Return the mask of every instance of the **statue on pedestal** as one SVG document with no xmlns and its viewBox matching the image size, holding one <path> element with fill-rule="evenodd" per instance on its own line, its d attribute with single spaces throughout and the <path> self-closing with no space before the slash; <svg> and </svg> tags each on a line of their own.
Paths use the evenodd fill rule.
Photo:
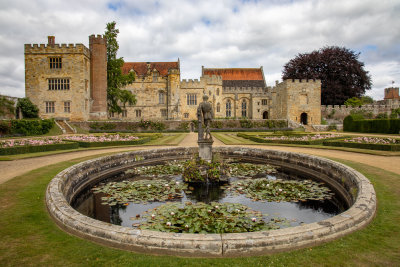
<svg viewBox="0 0 400 267">
<path fill-rule="evenodd" d="M 207 101 L 209 96 L 205 95 L 203 97 L 203 102 L 200 103 L 197 110 L 198 124 L 198 141 L 205 141 L 207 140 L 212 141 L 212 137 L 210 132 L 210 128 L 212 120 L 214 116 L 211 103 Z M 204 129 L 203 127 L 204 124 Z"/>
</svg>

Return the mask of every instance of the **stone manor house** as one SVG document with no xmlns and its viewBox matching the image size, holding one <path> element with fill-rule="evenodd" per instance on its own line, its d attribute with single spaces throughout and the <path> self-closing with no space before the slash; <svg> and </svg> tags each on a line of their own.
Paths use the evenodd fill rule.
<svg viewBox="0 0 400 267">
<path fill-rule="evenodd" d="M 196 120 L 197 105 L 202 101 L 203 94 L 209 95 L 209 100 L 212 104 L 216 118 L 280 119 L 285 119 L 304 124 L 321 124 L 321 84 L 319 80 L 286 80 L 273 86 L 267 86 L 262 68 L 202 68 L 201 79 L 185 80 L 180 78 L 180 61 L 168 62 L 126 62 L 122 68 L 123 73 L 134 72 L 136 80 L 124 88 L 135 94 L 138 101 L 136 105 L 126 107 L 122 114 L 111 114 L 107 112 L 107 72 L 106 41 L 102 35 L 90 35 L 88 48 L 82 44 L 56 44 L 54 36 L 48 36 L 48 44 L 25 44 L 25 84 L 26 96 L 39 107 L 40 117 L 62 119 L 76 121 L 118 119 L 131 121 L 144 120 Z"/>
</svg>

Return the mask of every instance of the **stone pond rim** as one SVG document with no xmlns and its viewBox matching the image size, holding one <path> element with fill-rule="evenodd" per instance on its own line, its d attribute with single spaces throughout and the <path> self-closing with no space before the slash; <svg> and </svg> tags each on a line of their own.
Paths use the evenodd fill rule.
<svg viewBox="0 0 400 267">
<path fill-rule="evenodd" d="M 268 254 L 312 246 L 330 241 L 360 229 L 367 225 L 374 217 L 376 210 L 376 196 L 373 186 L 364 175 L 347 166 L 328 159 L 298 153 L 242 147 L 219 147 L 213 148 L 213 153 L 219 153 L 223 156 L 255 159 L 266 163 L 293 168 L 297 170 L 316 173 L 331 187 L 341 193 L 351 208 L 338 215 L 322 221 L 298 226 L 275 230 L 246 233 L 212 234 L 200 234 L 168 233 L 136 229 L 114 225 L 96 220 L 86 216 L 73 209 L 70 204 L 74 197 L 87 187 L 96 184 L 106 175 L 110 175 L 132 167 L 138 165 L 175 159 L 186 159 L 191 158 L 198 153 L 198 147 L 186 148 L 182 147 L 128 152 L 103 157 L 83 162 L 70 167 L 57 174 L 49 183 L 46 193 L 46 204 L 50 214 L 59 227 L 68 232 L 83 238 L 112 247 L 143 253 L 154 254 L 174 255 L 188 257 L 239 257 Z"/>
</svg>

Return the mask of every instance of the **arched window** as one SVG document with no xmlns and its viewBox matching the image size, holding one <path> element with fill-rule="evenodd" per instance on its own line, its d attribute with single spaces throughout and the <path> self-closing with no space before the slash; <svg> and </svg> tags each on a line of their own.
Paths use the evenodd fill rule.
<svg viewBox="0 0 400 267">
<path fill-rule="evenodd" d="M 226 117 L 231 117 L 231 100 L 228 99 L 226 103 Z"/>
<path fill-rule="evenodd" d="M 242 117 L 247 117 L 247 104 L 246 100 L 243 100 L 242 103 Z"/>
<path fill-rule="evenodd" d="M 220 103 L 217 103 L 217 106 L 216 111 L 219 112 L 220 112 Z"/>
<path fill-rule="evenodd" d="M 219 96 L 219 88 L 217 88 L 216 95 Z"/>
</svg>

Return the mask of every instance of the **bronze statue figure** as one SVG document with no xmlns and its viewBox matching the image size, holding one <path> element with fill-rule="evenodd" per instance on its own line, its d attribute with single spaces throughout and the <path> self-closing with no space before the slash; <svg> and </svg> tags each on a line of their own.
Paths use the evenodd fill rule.
<svg viewBox="0 0 400 267">
<path fill-rule="evenodd" d="M 214 116 L 211 103 L 207 101 L 209 96 L 205 95 L 203 97 L 203 102 L 200 103 L 197 110 L 198 124 L 199 122 L 198 133 L 198 140 L 212 140 L 212 137 L 210 131 L 210 127 L 212 120 Z M 205 128 L 205 133 L 203 130 L 203 124 Z"/>
</svg>

